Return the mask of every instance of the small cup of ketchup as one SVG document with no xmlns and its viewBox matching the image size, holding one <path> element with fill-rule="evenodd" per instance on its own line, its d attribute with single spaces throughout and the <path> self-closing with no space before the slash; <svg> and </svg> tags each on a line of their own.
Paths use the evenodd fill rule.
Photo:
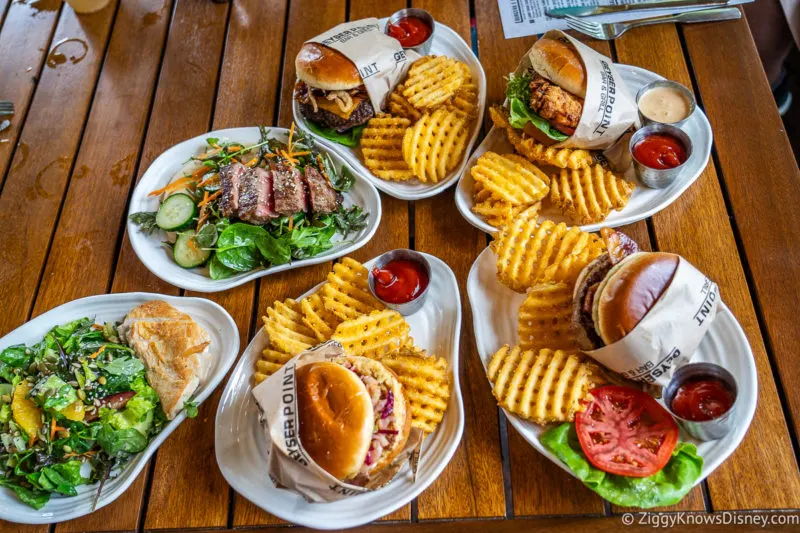
<svg viewBox="0 0 800 533">
<path fill-rule="evenodd" d="M 735 425 L 735 408 L 738 391 L 735 379 L 725 368 L 712 363 L 691 363 L 678 368 L 663 393 L 663 399 L 668 409 L 687 433 L 698 440 L 705 441 L 720 439 L 728 433 Z"/>
<path fill-rule="evenodd" d="M 431 270 L 430 265 L 423 254 L 407 249 L 396 249 L 380 256 L 369 270 L 368 283 L 372 294 L 387 307 L 407 316 L 415 313 L 424 305 L 431 279 Z"/>
<path fill-rule="evenodd" d="M 411 49 L 422 55 L 428 55 L 431 49 L 435 27 L 434 19 L 430 13 L 420 8 L 406 8 L 395 12 L 387 21 L 385 33 L 398 40 L 404 49 Z"/>
<path fill-rule="evenodd" d="M 651 124 L 636 131 L 631 138 L 629 146 L 637 176 L 644 185 L 651 188 L 664 188 L 672 184 L 681 172 L 683 166 L 692 154 L 692 142 L 688 135 L 678 127 L 665 124 Z"/>
</svg>

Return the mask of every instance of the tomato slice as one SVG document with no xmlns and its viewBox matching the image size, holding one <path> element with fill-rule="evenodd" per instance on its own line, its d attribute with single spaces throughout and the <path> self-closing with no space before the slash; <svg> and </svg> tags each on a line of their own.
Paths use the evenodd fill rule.
<svg viewBox="0 0 800 533">
<path fill-rule="evenodd" d="M 633 388 L 618 386 L 602 386 L 591 391 L 593 398 L 584 411 L 577 414 L 575 420 L 576 431 L 581 447 L 591 464 L 608 473 L 632 477 L 647 477 L 661 470 L 669 461 L 678 439 L 679 429 L 671 415 L 650 395 Z"/>
</svg>

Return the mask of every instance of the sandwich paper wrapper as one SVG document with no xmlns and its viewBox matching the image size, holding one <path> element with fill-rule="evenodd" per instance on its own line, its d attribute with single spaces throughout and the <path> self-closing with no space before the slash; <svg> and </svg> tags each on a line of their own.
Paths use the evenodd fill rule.
<svg viewBox="0 0 800 533">
<path fill-rule="evenodd" d="M 301 353 L 285 364 L 281 369 L 254 388 L 252 392 L 259 410 L 259 419 L 268 443 L 268 475 L 276 486 L 296 491 L 311 503 L 332 502 L 376 489 L 390 482 L 409 459 L 415 464 L 423 436 L 421 429 L 412 428 L 404 448 L 392 463 L 372 477 L 365 488 L 342 482 L 329 474 L 315 463 L 303 448 L 299 440 L 299 422 L 295 376 L 297 368 L 312 363 L 347 355 L 337 341 L 329 341 Z"/>
<path fill-rule="evenodd" d="M 687 261 L 681 257 L 675 274 L 670 284 L 655 304 L 633 330 L 617 342 L 585 353 L 605 366 L 631 380 L 666 386 L 675 370 L 688 363 L 716 315 L 720 299 L 718 286 Z"/>
<path fill-rule="evenodd" d="M 376 113 L 383 109 L 383 104 L 389 94 L 405 75 L 410 65 L 421 56 L 412 50 L 404 50 L 399 41 L 385 34 L 376 17 L 359 20 L 342 23 L 307 41 L 325 45 L 342 53 L 356 65 L 363 81 L 373 107 Z"/>
</svg>

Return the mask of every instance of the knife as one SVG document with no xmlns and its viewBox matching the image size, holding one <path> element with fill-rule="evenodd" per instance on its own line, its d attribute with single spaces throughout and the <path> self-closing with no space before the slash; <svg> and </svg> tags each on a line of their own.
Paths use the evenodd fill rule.
<svg viewBox="0 0 800 533">
<path fill-rule="evenodd" d="M 661 0 L 660 1 L 632 4 L 626 4 L 603 6 L 586 6 L 570 7 L 549 9 L 545 11 L 546 15 L 553 18 L 563 18 L 568 15 L 579 17 L 587 17 L 599 15 L 632 11 L 655 9 L 665 9 L 681 7 L 716 7 L 728 5 L 729 0 Z"/>
</svg>

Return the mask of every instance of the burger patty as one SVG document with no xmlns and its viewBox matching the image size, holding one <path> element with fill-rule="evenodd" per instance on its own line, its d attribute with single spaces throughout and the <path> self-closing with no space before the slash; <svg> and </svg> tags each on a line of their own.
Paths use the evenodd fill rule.
<svg viewBox="0 0 800 533">
<path fill-rule="evenodd" d="M 536 73 L 530 83 L 530 106 L 533 111 L 553 125 L 557 129 L 568 135 L 573 134 L 582 114 L 583 100 L 549 81 L 540 75 Z"/>
<path fill-rule="evenodd" d="M 572 320 L 575 337 L 581 349 L 586 350 L 591 350 L 601 347 L 605 344 L 596 331 L 592 313 L 594 297 L 598 286 L 612 268 L 613 264 L 608 254 L 603 254 L 588 265 L 578 281 L 574 296 Z"/>
<path fill-rule="evenodd" d="M 340 133 L 365 123 L 374 116 L 374 110 L 369 99 L 364 99 L 351 113 L 346 120 L 341 117 L 324 109 L 319 108 L 315 112 L 312 104 L 300 104 L 301 113 L 308 119 L 323 125 L 331 127 Z"/>
</svg>

